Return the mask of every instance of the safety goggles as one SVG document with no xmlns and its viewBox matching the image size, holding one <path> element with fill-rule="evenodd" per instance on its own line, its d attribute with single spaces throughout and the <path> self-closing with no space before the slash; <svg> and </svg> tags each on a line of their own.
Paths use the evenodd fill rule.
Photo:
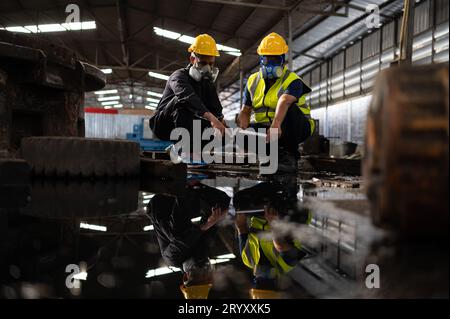
<svg viewBox="0 0 450 319">
<path fill-rule="evenodd" d="M 268 66 L 269 65 L 282 65 L 285 61 L 284 55 L 279 55 L 281 56 L 260 56 L 260 65 Z"/>
</svg>

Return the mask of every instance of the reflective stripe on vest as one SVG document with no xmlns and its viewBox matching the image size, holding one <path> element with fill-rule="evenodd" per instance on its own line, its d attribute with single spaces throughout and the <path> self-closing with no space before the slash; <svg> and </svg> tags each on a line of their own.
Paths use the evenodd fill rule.
<svg viewBox="0 0 450 319">
<path fill-rule="evenodd" d="M 251 75 L 248 80 L 247 85 L 252 101 L 253 110 L 255 114 L 255 122 L 260 123 L 271 122 L 275 115 L 275 110 L 278 103 L 278 99 L 284 94 L 290 84 L 295 80 L 300 79 L 304 85 L 306 85 L 298 75 L 288 70 L 286 65 L 283 72 L 283 74 L 270 88 L 265 95 L 265 82 L 260 71 Z M 311 118 L 310 108 L 306 103 L 306 98 L 307 94 L 300 97 L 296 104 L 308 119 L 311 127 L 311 135 L 315 127 L 315 122 Z"/>
<path fill-rule="evenodd" d="M 260 257 L 260 248 L 265 256 L 273 267 L 275 268 L 278 275 L 284 273 L 286 273 L 293 269 L 294 267 L 287 264 L 283 259 L 280 254 L 275 248 L 272 239 L 268 239 L 264 236 L 259 236 L 254 232 L 250 232 L 245 246 L 242 252 L 242 260 L 245 265 L 253 270 L 254 274 L 255 273 L 259 263 Z M 265 231 L 270 231 L 270 227 L 266 219 L 255 217 L 251 217 L 251 226 L 250 228 L 261 233 Z M 294 245 L 297 249 L 301 250 L 301 244 L 296 240 L 294 240 Z"/>
</svg>

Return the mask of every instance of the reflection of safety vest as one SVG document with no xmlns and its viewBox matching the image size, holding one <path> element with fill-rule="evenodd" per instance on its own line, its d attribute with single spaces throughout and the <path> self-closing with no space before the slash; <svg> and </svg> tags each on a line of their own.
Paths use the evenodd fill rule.
<svg viewBox="0 0 450 319">
<path fill-rule="evenodd" d="M 255 121 L 258 123 L 270 122 L 274 117 L 278 100 L 288 87 L 293 81 L 299 79 L 302 81 L 303 85 L 307 87 L 310 92 L 310 89 L 297 74 L 288 70 L 286 65 L 282 75 L 270 88 L 265 95 L 266 84 L 261 72 L 254 73 L 248 78 L 247 87 L 250 93 L 255 114 Z M 306 103 L 306 96 L 309 92 L 302 95 L 296 104 L 308 119 L 311 126 L 311 134 L 313 133 L 315 126 L 315 122 L 311 118 L 310 108 Z"/>
<path fill-rule="evenodd" d="M 260 260 L 261 254 L 260 256 L 261 250 L 275 270 L 277 275 L 288 272 L 294 268 L 294 267 L 287 264 L 283 259 L 280 254 L 275 248 L 271 238 L 265 238 L 265 236 L 259 236 L 252 230 L 248 235 L 248 239 L 242 253 L 242 259 L 244 264 L 255 272 Z M 259 231 L 261 233 L 266 231 L 270 231 L 270 227 L 266 219 L 255 217 L 251 217 L 251 229 Z M 294 240 L 294 246 L 300 250 L 302 245 L 296 240 Z"/>
</svg>

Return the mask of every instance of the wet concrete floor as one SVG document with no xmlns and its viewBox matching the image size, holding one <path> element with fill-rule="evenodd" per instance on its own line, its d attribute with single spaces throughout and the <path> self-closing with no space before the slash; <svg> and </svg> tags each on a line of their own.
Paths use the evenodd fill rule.
<svg viewBox="0 0 450 319">
<path fill-rule="evenodd" d="M 373 226 L 361 178 L 323 174 L 262 178 L 252 173 L 220 171 L 190 171 L 187 181 L 99 181 L 95 182 L 35 181 L 31 184 L 15 189 L 12 197 L 0 200 L 0 298 L 183 298 L 183 292 L 200 293 L 194 287 L 205 286 L 209 298 L 248 298 L 256 292 L 279 298 L 387 298 L 448 297 L 448 244 L 440 242 L 404 242 L 390 232 Z"/>
</svg>

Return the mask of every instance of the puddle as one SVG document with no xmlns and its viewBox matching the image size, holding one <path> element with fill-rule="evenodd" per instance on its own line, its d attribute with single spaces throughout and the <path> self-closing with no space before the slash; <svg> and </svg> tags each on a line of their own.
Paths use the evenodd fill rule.
<svg viewBox="0 0 450 319">
<path fill-rule="evenodd" d="M 269 297 L 292 298 L 323 298 L 436 297 L 448 295 L 448 269 L 448 248 L 444 245 L 398 244 L 393 235 L 374 227 L 370 217 L 369 206 L 357 178 L 283 176 L 275 178 L 256 179 L 253 175 L 238 173 L 191 172 L 187 182 L 140 181 L 67 183 L 63 182 L 35 182 L 16 196 L 0 200 L 0 298 L 183 298 L 186 294 L 191 297 L 228 298 L 246 298 L 259 293 Z M 378 266 L 380 288 L 370 290 L 367 286 L 367 265 Z"/>
</svg>

